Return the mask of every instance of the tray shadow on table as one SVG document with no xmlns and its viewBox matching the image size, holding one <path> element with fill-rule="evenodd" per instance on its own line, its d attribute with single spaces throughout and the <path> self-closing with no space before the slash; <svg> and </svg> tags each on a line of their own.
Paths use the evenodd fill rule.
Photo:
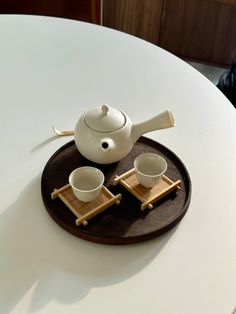
<svg viewBox="0 0 236 314">
<path fill-rule="evenodd" d="M 30 150 L 30 153 L 35 153 L 37 151 L 41 149 L 48 144 L 52 142 L 54 142 L 54 141 L 59 139 L 59 136 L 58 135 L 54 135 L 52 136 L 51 136 L 43 140 Z"/>
<path fill-rule="evenodd" d="M 0 304 L 1 314 L 8 313 L 16 306 L 28 291 L 34 287 L 32 291 L 31 310 L 36 311 L 42 308 L 55 299 L 63 303 L 74 303 L 85 297 L 92 288 L 113 285 L 128 279 L 144 269 L 152 260 L 156 258 L 175 231 L 176 227 L 161 237 L 142 243 L 129 246 L 111 246 L 96 244 L 79 239 L 68 233 L 58 226 L 49 216 L 42 205 L 40 194 L 40 177 L 38 176 L 24 188 L 16 201 L 0 215 L 0 224 L 2 247 L 1 252 L 0 275 L 1 280 L 0 287 Z"/>
</svg>

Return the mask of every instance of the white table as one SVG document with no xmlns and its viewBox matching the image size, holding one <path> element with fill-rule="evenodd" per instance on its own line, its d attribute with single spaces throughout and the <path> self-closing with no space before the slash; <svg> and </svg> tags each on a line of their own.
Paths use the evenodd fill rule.
<svg viewBox="0 0 236 314">
<path fill-rule="evenodd" d="M 236 190 L 235 186 L 236 164 L 236 111 L 224 96 L 202 75 L 184 62 L 156 46 L 128 35 L 101 27 L 75 21 L 44 17 L 0 15 L 0 124 L 1 128 L 0 137 L 1 148 L 0 161 L 1 186 L 0 233 L 0 313 L 114 313 L 141 313 L 213 314 L 232 313 L 236 306 Z M 88 108 L 106 103 L 124 110 L 135 121 L 141 121 L 169 108 L 174 112 L 176 128 L 148 133 L 149 137 L 159 141 L 177 154 L 185 164 L 191 176 L 193 187 L 191 203 L 186 215 L 178 226 L 162 236 L 153 240 L 134 245 L 122 246 L 108 246 L 87 242 L 73 236 L 62 229 L 48 215 L 41 200 L 40 177 L 46 162 L 55 151 L 71 138 L 53 138 L 52 124 L 61 129 L 73 129 L 78 117 Z"/>
</svg>

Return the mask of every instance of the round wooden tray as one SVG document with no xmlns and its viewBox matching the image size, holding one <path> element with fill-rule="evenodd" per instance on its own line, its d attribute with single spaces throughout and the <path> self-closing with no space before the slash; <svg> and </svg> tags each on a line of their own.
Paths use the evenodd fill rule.
<svg viewBox="0 0 236 314">
<path fill-rule="evenodd" d="M 77 149 L 73 140 L 67 143 L 54 153 L 47 163 L 42 174 L 41 185 L 42 198 L 45 206 L 48 212 L 57 224 L 72 234 L 80 238 L 93 242 L 105 244 L 128 244 L 140 242 L 156 237 L 166 232 L 175 226 L 184 216 L 189 206 L 191 195 L 191 183 L 189 175 L 185 167 L 179 158 L 167 148 L 157 142 L 142 136 L 135 144 L 129 154 L 119 162 L 108 165 L 100 165 L 89 161 L 82 156 Z M 81 226 L 77 227 L 75 224 L 75 216 L 59 199 L 51 200 L 51 193 L 55 188 L 59 188 L 67 184 L 70 172 L 76 168 L 85 165 L 95 166 L 103 172 L 105 176 L 105 181 L 104 185 L 114 194 L 122 193 L 122 200 L 119 206 L 114 205 L 89 221 L 88 227 Z M 133 167 L 133 162 L 136 156 L 145 152 L 151 152 L 158 153 L 166 159 L 168 164 L 168 169 L 166 174 L 172 181 L 181 180 L 181 190 L 169 194 L 155 204 L 152 210 L 147 210 L 143 212 L 140 209 L 140 201 L 138 200 L 120 185 L 113 186 L 112 181 L 115 175 L 120 175 Z"/>
</svg>

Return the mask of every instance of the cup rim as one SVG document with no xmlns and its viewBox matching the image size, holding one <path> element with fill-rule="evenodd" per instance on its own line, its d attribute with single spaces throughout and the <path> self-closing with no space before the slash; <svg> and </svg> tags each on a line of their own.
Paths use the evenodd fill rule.
<svg viewBox="0 0 236 314">
<path fill-rule="evenodd" d="M 137 156 L 134 161 L 134 165 L 135 171 L 136 171 L 143 176 L 150 177 L 150 178 L 154 177 L 161 176 L 166 172 L 167 168 L 167 163 L 166 159 L 161 156 L 160 155 L 155 153 L 147 152 L 148 153 L 143 153 Z M 136 167 L 137 159 L 139 159 L 143 157 L 144 156 L 146 155 L 147 156 L 153 156 L 157 157 L 163 161 L 165 165 L 164 170 L 161 172 L 157 174 L 146 174 L 142 172 Z"/>
<path fill-rule="evenodd" d="M 102 171 L 99 169 L 95 167 L 89 166 L 81 166 L 83 167 L 79 167 L 75 169 L 70 173 L 69 178 L 69 183 L 72 188 L 77 191 L 85 193 L 90 193 L 95 191 L 101 188 L 104 183 L 105 179 L 105 177 Z M 78 169 L 82 169 L 80 168 L 87 168 L 95 170 L 101 174 L 102 176 L 102 181 L 100 185 L 93 189 L 87 190 L 79 189 L 73 185 L 71 181 L 72 181 L 72 178 Z"/>
</svg>

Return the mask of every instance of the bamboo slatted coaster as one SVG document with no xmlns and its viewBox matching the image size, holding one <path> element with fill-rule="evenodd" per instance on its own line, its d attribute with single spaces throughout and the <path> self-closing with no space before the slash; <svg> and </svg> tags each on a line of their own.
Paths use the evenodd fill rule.
<svg viewBox="0 0 236 314">
<path fill-rule="evenodd" d="M 94 217 L 106 209 L 115 204 L 119 205 L 122 195 L 120 194 L 114 195 L 104 186 L 102 187 L 101 192 L 98 197 L 98 198 L 91 202 L 86 203 L 81 201 L 76 198 L 70 185 L 70 183 L 58 189 L 55 189 L 51 194 L 52 199 L 60 198 L 63 203 L 70 209 L 73 214 L 77 217 L 75 221 L 76 225 L 78 226 L 82 224 L 87 227 L 88 223 L 88 220 Z"/>
<path fill-rule="evenodd" d="M 146 208 L 153 209 L 153 204 L 171 192 L 175 190 L 179 190 L 181 182 L 180 180 L 173 182 L 171 179 L 164 175 L 162 176 L 160 181 L 152 188 L 146 188 L 140 185 L 136 177 L 135 169 L 134 168 L 121 175 L 114 178 L 113 183 L 115 185 L 120 183 L 131 193 L 138 199 L 142 202 L 141 206 L 141 210 L 145 210 Z"/>
</svg>

